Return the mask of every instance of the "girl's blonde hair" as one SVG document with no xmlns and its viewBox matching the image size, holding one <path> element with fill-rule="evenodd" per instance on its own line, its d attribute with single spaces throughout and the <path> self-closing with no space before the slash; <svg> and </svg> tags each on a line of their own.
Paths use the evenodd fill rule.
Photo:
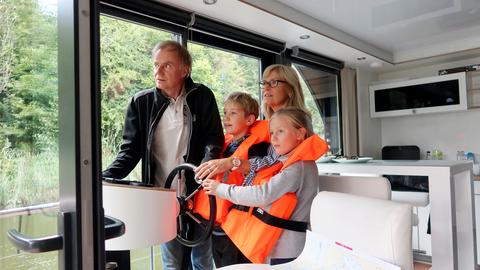
<svg viewBox="0 0 480 270">
<path fill-rule="evenodd" d="M 279 110 L 273 113 L 270 120 L 274 118 L 279 116 L 283 116 L 287 118 L 288 122 L 296 129 L 305 128 L 306 132 L 305 139 L 309 137 L 314 134 L 312 122 L 310 115 L 303 110 L 299 108 L 295 107 L 286 107 Z"/>
<path fill-rule="evenodd" d="M 278 64 L 274 64 L 267 67 L 263 73 L 263 79 L 267 78 L 273 71 L 279 76 L 281 80 L 285 80 L 289 86 L 288 99 L 286 106 L 290 106 L 299 108 L 305 111 L 308 115 L 309 113 L 305 105 L 305 101 L 298 76 L 296 72 L 292 67 L 284 65 Z M 271 107 L 266 104 L 262 102 L 262 109 L 263 113 L 267 119 L 271 118 L 273 111 Z"/>
</svg>

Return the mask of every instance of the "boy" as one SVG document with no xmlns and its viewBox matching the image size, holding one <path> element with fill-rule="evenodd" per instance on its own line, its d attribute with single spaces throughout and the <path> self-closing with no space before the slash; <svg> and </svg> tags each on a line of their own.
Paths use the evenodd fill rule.
<svg viewBox="0 0 480 270">
<path fill-rule="evenodd" d="M 243 160 L 256 157 L 262 157 L 266 155 L 269 144 L 268 124 L 267 121 L 256 120 L 259 115 L 259 107 L 258 102 L 247 93 L 239 92 L 233 92 L 226 97 L 224 101 L 224 110 L 223 123 L 225 131 L 225 143 L 222 158 L 233 156 L 235 160 Z M 248 263 L 250 262 L 235 246 L 219 226 L 215 226 L 212 235 L 212 245 L 214 261 L 216 268 L 238 263 Z M 224 183 L 242 185 L 244 178 L 242 174 L 233 170 L 217 176 L 217 181 Z M 195 210 L 206 219 L 209 215 L 208 198 L 202 190 L 195 199 Z M 217 199 L 217 215 L 216 220 L 220 224 L 232 205 L 229 201 Z"/>
</svg>

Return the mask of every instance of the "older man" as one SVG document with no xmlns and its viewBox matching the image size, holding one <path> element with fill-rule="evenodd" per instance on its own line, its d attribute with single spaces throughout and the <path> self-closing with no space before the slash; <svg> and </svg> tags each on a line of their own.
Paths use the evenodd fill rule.
<svg viewBox="0 0 480 270">
<path fill-rule="evenodd" d="M 142 177 L 143 182 L 159 186 L 163 186 L 169 172 L 176 166 L 187 161 L 197 165 L 213 158 L 218 158 L 221 152 L 224 140 L 222 127 L 217 105 L 212 91 L 204 85 L 194 83 L 190 77 L 192 61 L 189 52 L 179 43 L 172 41 L 165 41 L 156 45 L 152 51 L 155 83 L 156 87 L 141 91 L 132 98 L 128 107 L 126 116 L 122 143 L 120 152 L 112 163 L 103 173 L 103 177 L 125 178 L 134 168 L 140 159 L 142 160 Z M 161 245 L 163 265 L 164 269 L 182 269 L 182 264 L 189 250 L 183 247 L 176 239 Z M 210 240 L 191 249 L 191 262 L 193 269 L 213 269 Z M 186 188 L 189 192 L 195 188 L 195 184 L 191 179 L 186 181 Z"/>
</svg>

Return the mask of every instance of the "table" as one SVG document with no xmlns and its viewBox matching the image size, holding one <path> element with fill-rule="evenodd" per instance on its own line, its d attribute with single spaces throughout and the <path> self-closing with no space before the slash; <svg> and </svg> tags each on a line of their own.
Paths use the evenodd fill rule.
<svg viewBox="0 0 480 270">
<path fill-rule="evenodd" d="M 409 175 L 428 176 L 431 214 L 432 270 L 438 270 L 463 270 L 476 269 L 476 238 L 474 208 L 472 163 L 467 161 L 426 160 L 412 161 L 396 161 L 372 160 L 366 163 L 317 163 L 319 174 L 334 173 L 391 175 Z"/>
</svg>

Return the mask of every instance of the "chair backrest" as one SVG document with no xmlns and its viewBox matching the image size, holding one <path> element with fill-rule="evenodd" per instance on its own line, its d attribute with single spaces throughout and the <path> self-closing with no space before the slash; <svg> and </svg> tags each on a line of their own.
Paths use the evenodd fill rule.
<svg viewBox="0 0 480 270">
<path fill-rule="evenodd" d="M 391 196 L 391 187 L 390 183 L 387 178 L 382 177 L 378 177 L 350 176 L 325 175 L 319 175 L 319 191 L 328 191 L 346 193 L 362 196 L 380 199 L 390 200 Z"/>
<path fill-rule="evenodd" d="M 412 212 L 411 206 L 386 200 L 370 198 L 349 194 L 323 191 L 316 196 L 312 204 L 311 213 L 311 228 L 314 232 L 368 254 L 401 267 L 402 270 L 412 270 L 413 268 L 411 211 Z"/>
</svg>

